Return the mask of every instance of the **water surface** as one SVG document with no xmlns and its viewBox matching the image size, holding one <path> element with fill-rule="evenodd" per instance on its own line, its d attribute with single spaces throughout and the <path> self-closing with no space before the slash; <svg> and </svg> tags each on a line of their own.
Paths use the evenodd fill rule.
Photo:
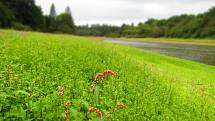
<svg viewBox="0 0 215 121">
<path fill-rule="evenodd" d="M 182 44 L 163 43 L 153 42 L 128 41 L 115 39 L 112 39 L 108 40 L 104 40 L 106 41 L 114 43 L 116 43 L 133 47 L 135 47 L 156 52 L 170 56 L 176 57 L 179 58 L 191 60 L 215 66 L 215 46 L 200 45 Z"/>
</svg>

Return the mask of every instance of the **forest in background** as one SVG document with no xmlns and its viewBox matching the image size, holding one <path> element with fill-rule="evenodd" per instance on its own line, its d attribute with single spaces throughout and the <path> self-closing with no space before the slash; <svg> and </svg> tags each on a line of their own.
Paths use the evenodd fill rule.
<svg viewBox="0 0 215 121">
<path fill-rule="evenodd" d="M 54 33 L 66 33 L 87 36 L 97 36 L 120 37 L 130 37 L 134 38 L 155 37 L 161 37 L 184 38 L 215 38 L 215 7 L 213 7 L 206 12 L 196 15 L 189 15 L 185 14 L 171 17 L 167 19 L 149 19 L 145 22 L 141 22 L 137 25 L 131 24 L 122 24 L 122 26 L 116 26 L 104 24 L 102 25 L 97 24 L 91 25 L 83 25 L 79 26 L 75 25 L 71 10 L 69 7 L 66 8 L 64 13 L 57 15 L 54 4 L 51 6 L 49 15 L 43 15 L 40 7 L 36 5 L 34 0 L 0 0 L 0 28 L 12 28 L 17 30 L 38 31 Z"/>
<path fill-rule="evenodd" d="M 3 28 L 12 28 L 18 30 L 35 31 L 50 32 L 50 33 L 54 32 L 67 33 L 71 33 L 71 34 L 75 32 L 75 26 L 74 21 L 72 17 L 71 10 L 69 7 L 66 7 L 65 12 L 58 15 L 57 15 L 54 4 L 52 4 L 49 15 L 43 15 L 42 11 L 40 7 L 36 5 L 34 0 L 0 0 L 0 27 Z"/>
</svg>

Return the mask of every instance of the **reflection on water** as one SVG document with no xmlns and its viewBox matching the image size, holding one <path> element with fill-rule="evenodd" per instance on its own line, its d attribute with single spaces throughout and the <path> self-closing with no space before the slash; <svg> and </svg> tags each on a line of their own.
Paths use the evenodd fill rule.
<svg viewBox="0 0 215 121">
<path fill-rule="evenodd" d="M 118 40 L 112 39 L 114 40 L 107 40 L 105 41 L 116 43 L 125 45 L 135 47 L 144 49 L 149 50 L 163 54 L 175 57 L 191 60 L 207 64 L 211 65 L 215 65 L 215 47 L 213 46 L 199 45 L 181 44 L 163 43 L 147 42 L 129 41 Z"/>
</svg>

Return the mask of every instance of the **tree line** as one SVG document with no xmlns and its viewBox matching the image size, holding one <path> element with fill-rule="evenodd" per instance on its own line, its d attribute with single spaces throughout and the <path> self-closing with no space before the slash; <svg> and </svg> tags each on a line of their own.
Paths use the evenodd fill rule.
<svg viewBox="0 0 215 121">
<path fill-rule="evenodd" d="M 0 0 L 0 28 L 11 28 L 19 30 L 37 31 L 48 32 L 53 32 L 70 33 L 74 33 L 75 31 L 75 26 L 73 18 L 71 13 L 71 9 L 68 7 L 66 8 L 64 13 L 57 15 L 54 4 L 52 4 L 49 15 L 43 15 L 42 11 L 40 7 L 36 5 L 34 0 Z"/>
<path fill-rule="evenodd" d="M 171 17 L 167 19 L 163 19 L 159 20 L 155 19 L 148 19 L 145 23 L 141 22 L 137 25 L 131 24 L 123 24 L 122 26 L 118 26 L 102 25 L 97 24 L 90 26 L 84 25 L 86 26 L 78 26 L 76 32 L 80 35 L 86 35 L 101 36 L 122 37 L 132 37 L 136 38 L 151 37 L 163 37 L 184 38 L 215 38 L 215 7 L 213 7 L 204 13 L 196 15 L 187 15 L 187 14 L 176 16 Z"/>
<path fill-rule="evenodd" d="M 215 38 L 215 7 L 213 7 L 206 12 L 196 15 L 189 15 L 185 14 L 171 17 L 167 19 L 149 19 L 145 22 L 141 22 L 137 25 L 131 24 L 124 24 L 121 26 L 106 25 L 106 24 L 101 25 L 97 24 L 91 25 L 86 25 L 76 26 L 73 19 L 71 10 L 68 6 L 64 13 L 57 15 L 54 4 L 51 6 L 49 15 L 43 15 L 40 7 L 36 6 L 34 0 L 0 0 L 0 28 L 11 28 L 21 30 L 33 30 L 45 32 L 56 33 L 69 33 L 78 35 L 95 36 L 121 37 L 133 37 L 137 38 L 148 37 L 163 37 L 186 38 Z"/>
</svg>

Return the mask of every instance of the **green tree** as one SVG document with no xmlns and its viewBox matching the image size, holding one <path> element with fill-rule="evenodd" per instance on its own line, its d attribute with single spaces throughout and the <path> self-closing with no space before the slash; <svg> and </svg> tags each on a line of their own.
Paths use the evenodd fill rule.
<svg viewBox="0 0 215 121">
<path fill-rule="evenodd" d="M 69 7 L 67 7 L 65 11 L 66 12 L 61 14 L 57 17 L 57 21 L 58 25 L 57 23 L 58 27 L 57 29 L 59 32 L 70 33 L 74 33 L 75 31 L 75 26 L 74 21 L 72 16 L 71 11 Z"/>
<path fill-rule="evenodd" d="M 57 19 L 56 21 L 57 17 L 57 13 L 56 12 L 54 3 L 53 2 L 50 9 L 50 13 L 49 16 L 45 16 L 45 25 L 46 23 L 45 31 L 50 32 L 56 32 L 57 30 Z"/>
<path fill-rule="evenodd" d="M 36 30 L 37 29 L 42 28 L 42 27 L 44 23 L 44 19 L 42 13 L 41 8 L 37 6 L 36 5 L 34 0 L 2 0 L 1 2 L 10 10 L 14 13 L 15 19 L 14 21 L 17 22 L 24 24 L 22 25 L 27 25 L 32 27 L 32 28 Z"/>
<path fill-rule="evenodd" d="M 52 3 L 50 10 L 50 14 L 48 15 L 52 18 L 56 18 L 57 14 L 56 12 L 54 3 Z"/>
<path fill-rule="evenodd" d="M 65 11 L 65 15 L 66 13 L 68 18 L 67 17 L 68 22 L 67 20 L 68 26 L 69 24 L 72 28 L 76 28 L 75 27 L 74 19 L 73 19 L 71 10 L 69 6 L 67 6 Z"/>
<path fill-rule="evenodd" d="M 208 12 L 204 13 L 203 18 L 203 27 L 201 28 L 201 32 L 200 37 L 204 38 L 206 37 L 211 38 L 215 38 L 215 7 L 212 7 Z"/>
<path fill-rule="evenodd" d="M 14 19 L 14 15 L 12 11 L 7 8 L 4 4 L 0 2 L 0 27 L 10 27 L 11 25 L 12 20 Z"/>
</svg>

